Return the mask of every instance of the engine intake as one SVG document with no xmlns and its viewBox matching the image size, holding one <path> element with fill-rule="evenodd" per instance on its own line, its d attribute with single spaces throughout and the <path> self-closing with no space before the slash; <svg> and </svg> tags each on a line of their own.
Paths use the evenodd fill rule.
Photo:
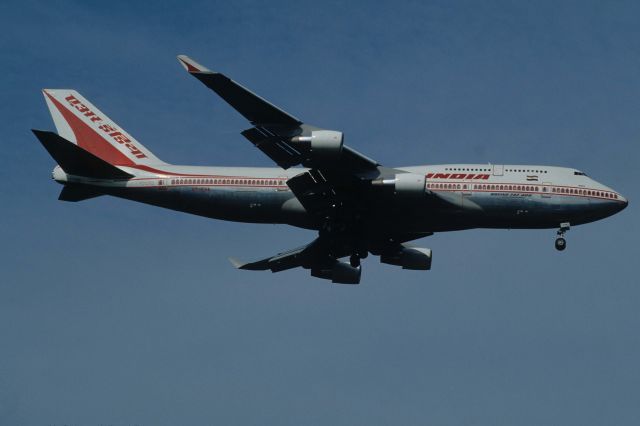
<svg viewBox="0 0 640 426">
<path fill-rule="evenodd" d="M 415 270 L 430 270 L 432 262 L 432 252 L 429 248 L 410 247 L 402 246 L 399 250 L 394 253 L 388 254 L 384 254 L 380 256 L 380 262 L 393 265 L 400 266 L 404 269 Z"/>
<path fill-rule="evenodd" d="M 311 275 L 318 278 L 327 279 L 331 280 L 333 283 L 346 284 L 359 284 L 361 275 L 361 267 L 352 267 L 349 263 L 338 261 L 337 260 L 332 267 L 327 269 L 311 269 Z"/>
</svg>

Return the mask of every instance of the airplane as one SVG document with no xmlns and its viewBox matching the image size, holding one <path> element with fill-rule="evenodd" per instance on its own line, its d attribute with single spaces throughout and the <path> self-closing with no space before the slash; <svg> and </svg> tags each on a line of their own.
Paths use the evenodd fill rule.
<svg viewBox="0 0 640 426">
<path fill-rule="evenodd" d="M 210 70 L 185 55 L 179 55 L 178 60 L 187 71 L 219 96 L 250 122 L 251 127 L 240 133 L 279 166 L 272 168 L 180 166 L 164 162 L 77 92 L 64 89 L 44 89 L 43 93 L 57 132 L 33 130 L 34 134 L 57 163 L 51 177 L 63 187 L 58 199 L 73 202 L 109 195 L 204 217 L 238 222 L 284 224 L 316 231 L 318 236 L 306 245 L 246 264 L 230 257 L 231 262 L 237 269 L 281 271 L 299 267 L 310 270 L 311 276 L 343 284 L 358 284 L 361 279 L 361 260 L 372 254 L 384 263 L 410 270 L 429 270 L 432 265 L 432 250 L 415 246 L 411 241 L 441 232 L 479 228 L 512 229 L 558 229 L 554 247 L 562 252 L 566 247 L 565 233 L 573 226 L 600 220 L 623 210 L 629 203 L 620 193 L 596 181 L 577 169 L 542 165 L 454 164 L 395 167 L 384 166 L 345 144 L 343 132 L 315 127 L 282 110 L 221 73 Z"/>
</svg>

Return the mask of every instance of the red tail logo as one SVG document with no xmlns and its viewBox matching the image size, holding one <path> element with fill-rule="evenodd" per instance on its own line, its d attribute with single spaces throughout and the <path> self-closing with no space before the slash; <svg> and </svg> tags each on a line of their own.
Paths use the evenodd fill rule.
<svg viewBox="0 0 640 426">
<path fill-rule="evenodd" d="M 112 125 L 108 124 L 102 124 L 97 127 L 104 132 L 116 142 L 127 147 L 136 158 L 147 158 L 147 156 L 134 145 L 131 140 L 124 135 L 121 131 Z M 64 99 L 73 107 L 94 123 L 99 123 L 103 121 L 103 119 L 92 111 L 74 96 L 70 95 Z"/>
</svg>

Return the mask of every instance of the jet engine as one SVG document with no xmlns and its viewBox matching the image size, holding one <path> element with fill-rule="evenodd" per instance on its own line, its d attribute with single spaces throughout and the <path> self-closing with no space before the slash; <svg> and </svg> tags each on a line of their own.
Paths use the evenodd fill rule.
<svg viewBox="0 0 640 426">
<path fill-rule="evenodd" d="M 304 145 L 310 148 L 313 158 L 319 160 L 334 160 L 338 158 L 342 152 L 344 136 L 342 132 L 330 130 L 312 130 L 310 136 L 295 136 L 290 140 L 295 144 L 299 144 Z"/>
<path fill-rule="evenodd" d="M 311 269 L 311 275 L 315 277 L 331 280 L 333 283 L 348 284 L 359 284 L 361 275 L 361 266 L 353 267 L 347 262 L 336 261 L 331 268 L 323 269 Z"/>
<path fill-rule="evenodd" d="M 400 266 L 404 269 L 415 270 L 430 270 L 432 261 L 432 251 L 427 248 L 412 247 L 400 246 L 402 247 L 395 252 L 382 254 L 380 257 L 380 262 L 393 265 Z"/>
<path fill-rule="evenodd" d="M 393 188 L 396 195 L 403 196 L 420 196 L 425 194 L 426 182 L 426 178 L 423 174 L 407 173 L 402 173 L 394 175 L 396 176 L 392 179 L 380 179 L 371 181 L 373 186 L 380 186 Z"/>
</svg>

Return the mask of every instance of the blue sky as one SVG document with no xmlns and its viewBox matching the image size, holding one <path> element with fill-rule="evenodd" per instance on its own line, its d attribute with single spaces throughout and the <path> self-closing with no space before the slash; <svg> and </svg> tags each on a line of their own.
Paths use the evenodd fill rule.
<svg viewBox="0 0 640 426">
<path fill-rule="evenodd" d="M 637 280 L 640 112 L 640 35 L 638 2 L 187 2 L 86 2 L 8 1 L 0 5 L 1 111 L 3 130 L 0 179 L 0 423 L 20 425 L 325 424 L 523 424 L 637 424 L 640 417 L 640 291 Z M 60 187 L 49 178 L 53 162 L 28 129 L 54 129 L 40 91 L 44 87 L 76 89 L 165 161 L 181 164 L 271 166 L 270 161 L 241 137 L 246 121 L 181 69 L 174 56 L 182 53 L 225 73 L 308 123 L 345 132 L 347 143 L 388 166 L 458 162 L 551 164 L 578 168 L 630 198 L 630 207 L 610 219 L 571 229 L 565 253 L 553 250 L 554 230 L 521 231 L 483 230 L 438 234 L 420 242 L 435 251 L 432 272 L 407 272 L 366 259 L 361 286 L 338 286 L 310 278 L 303 269 L 276 274 L 235 271 L 226 260 L 229 255 L 251 260 L 310 241 L 314 233 L 283 226 L 239 224 L 209 220 L 106 197 L 75 204 L 56 201 Z"/>
</svg>

